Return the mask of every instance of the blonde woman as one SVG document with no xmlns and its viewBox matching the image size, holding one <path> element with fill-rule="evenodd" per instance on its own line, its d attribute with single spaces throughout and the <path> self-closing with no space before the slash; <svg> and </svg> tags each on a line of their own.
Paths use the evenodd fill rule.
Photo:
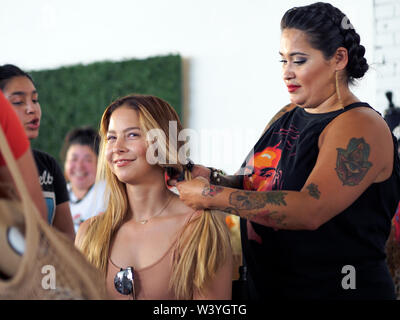
<svg viewBox="0 0 400 320">
<path fill-rule="evenodd" d="M 76 238 L 76 244 L 88 259 L 93 264 L 104 273 L 109 294 L 114 299 L 149 299 L 153 300 L 192 299 L 231 299 L 232 258 L 228 231 L 221 215 L 201 210 L 195 211 L 181 202 L 178 196 L 168 189 L 165 182 L 165 174 L 168 167 L 181 173 L 185 167 L 178 159 L 178 152 L 184 145 L 175 137 L 169 136 L 169 125 L 171 120 L 177 124 L 177 135 L 182 129 L 178 116 L 172 107 L 166 102 L 156 97 L 132 95 L 117 100 L 107 107 L 102 117 L 100 130 L 101 140 L 99 159 L 98 177 L 106 180 L 107 188 L 110 193 L 109 203 L 105 213 L 90 219 L 82 223 Z M 162 133 L 155 139 L 148 139 L 153 128 Z M 150 155 L 156 155 L 158 159 L 164 159 L 155 163 Z"/>
</svg>

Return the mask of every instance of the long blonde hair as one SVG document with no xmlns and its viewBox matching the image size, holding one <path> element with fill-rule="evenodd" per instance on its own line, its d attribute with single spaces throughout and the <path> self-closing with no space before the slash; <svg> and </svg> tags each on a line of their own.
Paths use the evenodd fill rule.
<svg viewBox="0 0 400 320">
<path fill-rule="evenodd" d="M 145 134 L 152 129 L 161 129 L 166 136 L 157 142 L 163 146 L 157 151 L 167 160 L 165 164 L 157 163 L 161 167 L 166 168 L 171 167 L 178 172 L 184 171 L 184 165 L 177 159 L 178 151 L 184 143 L 169 135 L 169 121 L 177 121 L 177 136 L 182 129 L 178 115 L 168 103 L 161 99 L 153 96 L 135 95 L 130 95 L 119 99 L 110 104 L 103 113 L 100 125 L 100 134 L 101 138 L 97 179 L 106 179 L 107 190 L 110 194 L 108 206 L 105 213 L 91 220 L 87 230 L 79 245 L 80 249 L 90 262 L 106 275 L 111 241 L 114 236 L 124 222 L 128 211 L 128 203 L 125 184 L 120 181 L 111 171 L 105 158 L 106 137 L 111 116 L 116 109 L 122 106 L 128 106 L 138 112 L 141 129 Z M 170 285 L 178 299 L 191 299 L 194 293 L 203 291 L 207 282 L 211 280 L 219 268 L 226 260 L 228 256 L 230 243 L 229 234 L 222 214 L 205 211 L 200 215 L 195 217 L 183 230 L 174 255 Z M 186 177 L 191 178 L 187 172 Z"/>
</svg>

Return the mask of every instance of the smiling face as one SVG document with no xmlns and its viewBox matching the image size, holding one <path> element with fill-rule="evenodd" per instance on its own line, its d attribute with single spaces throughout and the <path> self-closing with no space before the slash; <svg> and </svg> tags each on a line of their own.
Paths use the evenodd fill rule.
<svg viewBox="0 0 400 320">
<path fill-rule="evenodd" d="M 145 178 L 152 177 L 154 171 L 162 172 L 159 167 L 150 165 L 146 159 L 147 143 L 145 133 L 142 131 L 139 119 L 139 112 L 127 106 L 121 106 L 114 111 L 111 115 L 106 138 L 107 139 L 105 152 L 108 165 L 110 169 L 117 177 L 121 181 L 125 183 L 136 184 L 140 182 Z"/>
<path fill-rule="evenodd" d="M 335 80 L 336 65 L 334 62 L 334 58 L 326 59 L 321 51 L 316 49 L 312 48 L 305 33 L 297 29 L 288 28 L 283 30 L 281 35 L 280 50 L 283 65 L 282 68 L 283 79 L 288 89 L 291 102 L 303 107 L 310 108 L 316 108 L 336 93 Z"/>
<path fill-rule="evenodd" d="M 24 76 L 17 76 L 10 79 L 5 86 L 3 92 L 5 96 L 13 106 L 18 116 L 24 127 L 26 133 L 29 139 L 33 139 L 37 137 L 39 133 L 41 114 L 41 108 L 38 99 L 38 94 L 34 85 L 28 77 Z"/>
<path fill-rule="evenodd" d="M 90 147 L 86 145 L 76 144 L 72 144 L 68 149 L 66 155 L 66 159 L 64 169 L 66 177 L 70 182 L 73 190 L 87 191 L 95 182 L 97 165 L 97 157 L 94 151 Z"/>
</svg>

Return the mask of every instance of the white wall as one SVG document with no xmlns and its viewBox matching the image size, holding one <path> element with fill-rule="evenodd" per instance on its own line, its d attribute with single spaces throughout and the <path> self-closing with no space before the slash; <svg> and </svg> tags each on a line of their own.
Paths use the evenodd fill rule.
<svg viewBox="0 0 400 320">
<path fill-rule="evenodd" d="M 171 53 L 179 53 L 185 58 L 185 125 L 195 130 L 200 138 L 197 150 L 193 156 L 194 160 L 210 166 L 221 167 L 231 174 L 237 169 L 268 121 L 280 107 L 288 103 L 288 95 L 280 76 L 279 49 L 279 22 L 285 11 L 294 6 L 308 4 L 314 1 L 220 0 L 106 0 L 89 1 L 75 0 L 39 0 L 9 1 L 1 0 L 0 21 L 1 50 L 0 63 L 13 63 L 27 70 L 59 67 L 65 65 L 105 60 L 120 60 L 126 58 L 140 58 Z M 372 62 L 373 34 L 373 0 L 330 1 L 346 13 L 361 36 L 362 42 L 366 47 L 368 60 Z M 363 100 L 375 104 L 375 77 L 373 69 L 354 92 Z"/>
<path fill-rule="evenodd" d="M 376 93 L 376 102 L 386 109 L 388 106 L 388 101 L 385 95 L 387 91 L 393 91 L 393 103 L 400 108 L 400 0 L 374 0 L 375 43 L 375 50 L 374 50 L 376 65 L 377 80 Z M 396 136 L 400 139 L 400 130 L 396 130 Z"/>
</svg>

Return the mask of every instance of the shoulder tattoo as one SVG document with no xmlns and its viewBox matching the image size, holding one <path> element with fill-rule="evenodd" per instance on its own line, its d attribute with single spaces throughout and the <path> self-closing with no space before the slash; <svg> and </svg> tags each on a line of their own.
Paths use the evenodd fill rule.
<svg viewBox="0 0 400 320">
<path fill-rule="evenodd" d="M 351 138 L 348 144 L 347 149 L 337 148 L 338 153 L 337 156 L 336 166 L 335 170 L 340 180 L 342 181 L 343 185 L 354 186 L 358 185 L 362 180 L 372 165 L 372 163 L 368 161 L 368 159 L 370 152 L 370 146 L 365 141 L 362 137 L 360 138 Z"/>
</svg>

